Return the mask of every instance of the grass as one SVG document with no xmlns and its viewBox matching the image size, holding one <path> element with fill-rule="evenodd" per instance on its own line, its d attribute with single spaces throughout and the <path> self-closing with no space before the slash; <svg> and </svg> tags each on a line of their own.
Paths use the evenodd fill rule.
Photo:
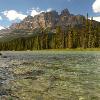
<svg viewBox="0 0 100 100">
<path fill-rule="evenodd" d="M 67 51 L 100 51 L 100 48 L 85 48 L 87 49 L 81 48 L 77 48 L 73 49 L 64 49 Z M 62 50 L 64 50 L 63 48 Z"/>
<path fill-rule="evenodd" d="M 25 50 L 27 51 L 100 51 L 100 48 L 68 48 L 62 49 L 64 48 L 60 49 L 47 49 L 35 50 L 37 49 L 31 50 Z M 16 50 L 12 50 L 10 51 L 14 51 Z M 0 55 L 2 55 L 1 52 Z M 24 50 L 20 50 L 23 51 L 24 51 Z M 8 51 L 9 51 L 9 50 L 8 49 Z"/>
<path fill-rule="evenodd" d="M 85 48 L 87 49 L 81 48 L 74 48 L 68 49 L 70 48 L 67 48 L 63 49 L 49 49 L 39 50 L 42 51 L 100 51 L 100 48 Z M 35 51 L 40 51 L 38 50 L 32 50 Z"/>
</svg>

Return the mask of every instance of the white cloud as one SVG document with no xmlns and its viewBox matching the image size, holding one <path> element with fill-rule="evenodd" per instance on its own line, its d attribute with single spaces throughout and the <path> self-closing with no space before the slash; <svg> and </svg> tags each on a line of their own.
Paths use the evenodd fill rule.
<svg viewBox="0 0 100 100">
<path fill-rule="evenodd" d="M 96 13 L 100 13 L 100 0 L 95 0 L 95 1 L 92 6 L 93 11 Z"/>
<path fill-rule="evenodd" d="M 40 10 L 40 8 L 33 8 L 27 12 L 29 14 L 34 17 L 34 16 L 39 14 L 46 11 Z"/>
<path fill-rule="evenodd" d="M 15 10 L 7 10 L 2 12 L 4 16 L 10 20 L 11 21 L 16 20 L 17 19 L 22 20 L 26 17 L 28 16 L 20 12 L 18 12 Z M 42 10 L 39 8 L 32 8 L 32 9 L 27 11 L 27 14 L 33 16 L 34 18 L 34 16 L 39 14 L 43 12 L 48 12 L 52 11 L 52 8 L 48 8 L 47 10 Z M 0 17 L 0 20 L 2 20 L 2 17 Z"/>
<path fill-rule="evenodd" d="M 10 10 L 2 12 L 10 21 L 12 21 L 18 19 L 22 20 L 28 15 L 21 14 L 23 13 L 18 12 L 15 10 Z"/>
<path fill-rule="evenodd" d="M 29 15 L 33 16 L 34 18 L 34 16 L 39 14 L 43 12 L 48 12 L 52 11 L 52 8 L 48 8 L 47 10 L 42 10 L 39 8 L 33 8 L 31 9 L 26 12 L 28 14 L 23 14 L 22 12 L 18 12 L 15 10 L 8 10 L 1 12 L 5 17 L 9 19 L 9 21 L 13 22 L 11 21 L 17 21 L 17 19 L 20 20 L 22 20 Z M 2 20 L 2 17 L 0 15 L 0 20 Z"/>
<path fill-rule="evenodd" d="M 93 17 L 93 20 L 100 22 L 100 17 L 99 16 L 97 17 Z M 89 19 L 91 20 L 91 16 Z"/>
<path fill-rule="evenodd" d="M 0 20 L 2 20 L 2 17 L 0 15 Z"/>
<path fill-rule="evenodd" d="M 0 30 L 5 29 L 4 27 L 0 25 Z"/>
<path fill-rule="evenodd" d="M 47 10 L 40 10 L 40 8 L 33 8 L 27 12 L 29 14 L 34 17 L 34 16 L 39 14 L 43 12 L 48 12 L 52 11 L 52 8 L 48 8 Z"/>
<path fill-rule="evenodd" d="M 99 22 L 100 22 L 100 17 L 93 17 L 93 20 L 95 20 Z"/>
<path fill-rule="evenodd" d="M 52 8 L 48 8 L 47 11 L 48 12 L 52 11 Z"/>
<path fill-rule="evenodd" d="M 43 12 L 44 11 L 41 11 L 37 8 L 38 9 L 32 8 L 31 12 L 31 16 L 33 16 L 34 18 L 34 16 L 39 14 Z"/>
</svg>

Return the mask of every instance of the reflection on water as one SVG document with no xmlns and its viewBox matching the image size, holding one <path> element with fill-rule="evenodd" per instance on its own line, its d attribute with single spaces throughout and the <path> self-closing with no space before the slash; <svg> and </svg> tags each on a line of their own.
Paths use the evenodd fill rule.
<svg viewBox="0 0 100 100">
<path fill-rule="evenodd" d="M 7 100 L 11 99 L 12 100 L 45 100 L 100 100 L 100 52 L 81 52 L 55 51 L 36 51 L 32 52 L 26 51 L 28 52 L 3 52 L 3 54 L 0 58 L 0 100 Z"/>
</svg>

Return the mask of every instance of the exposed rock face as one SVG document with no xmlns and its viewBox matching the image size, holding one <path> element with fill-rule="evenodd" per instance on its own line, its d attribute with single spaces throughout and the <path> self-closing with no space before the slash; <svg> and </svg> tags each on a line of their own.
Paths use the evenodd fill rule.
<svg viewBox="0 0 100 100">
<path fill-rule="evenodd" d="M 84 19 L 85 19 L 85 17 L 80 15 L 74 16 L 76 15 L 69 14 L 71 13 L 67 10 L 69 9 L 65 9 L 60 13 L 62 14 L 58 14 L 58 12 L 54 11 L 48 12 L 44 13 L 46 12 L 43 12 L 40 14 L 33 17 L 31 16 L 27 16 L 22 22 L 13 24 L 12 25 L 10 28 L 13 29 L 25 29 L 34 30 L 36 28 L 41 28 L 39 27 L 46 28 L 46 27 L 55 28 L 57 26 L 65 27 L 69 25 L 73 26 L 82 24 Z"/>
<path fill-rule="evenodd" d="M 57 24 L 59 20 L 59 17 L 58 12 L 54 11 L 50 11 L 52 12 L 47 12 L 45 15 L 46 27 L 55 27 Z"/>
</svg>

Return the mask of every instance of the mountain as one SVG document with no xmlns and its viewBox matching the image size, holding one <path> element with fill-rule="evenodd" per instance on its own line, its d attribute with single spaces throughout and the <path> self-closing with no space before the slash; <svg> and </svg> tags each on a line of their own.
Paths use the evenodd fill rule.
<svg viewBox="0 0 100 100">
<path fill-rule="evenodd" d="M 37 28 L 42 28 L 40 27 L 45 28 L 49 27 L 51 28 L 55 28 L 56 26 L 60 26 L 64 28 L 69 25 L 73 26 L 78 25 L 84 24 L 83 23 L 83 22 L 85 19 L 85 17 L 81 15 L 75 15 L 69 14 L 71 13 L 67 10 L 69 9 L 65 9 L 60 13 L 62 14 L 58 14 L 58 12 L 54 11 L 47 12 L 43 12 L 40 14 L 33 17 L 31 16 L 27 16 L 24 20 L 19 23 L 15 23 L 10 26 L 10 27 L 12 30 L 17 29 L 24 29 L 33 30 Z"/>
</svg>

